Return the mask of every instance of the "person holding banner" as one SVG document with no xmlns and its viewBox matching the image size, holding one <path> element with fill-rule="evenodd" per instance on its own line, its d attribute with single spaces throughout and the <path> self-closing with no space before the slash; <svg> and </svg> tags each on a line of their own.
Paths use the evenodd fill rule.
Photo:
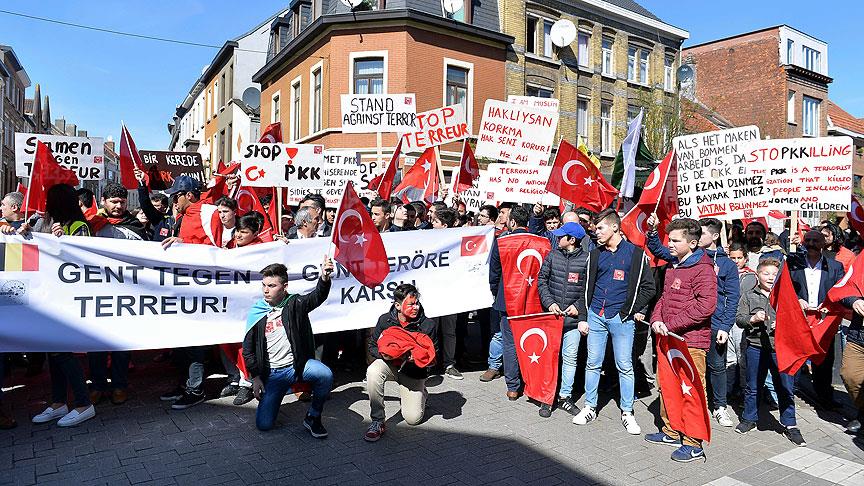
<svg viewBox="0 0 864 486">
<path fill-rule="evenodd" d="M 4 196 L 0 202 L 0 229 L 0 233 L 5 234 L 12 234 L 16 232 L 24 222 L 24 211 L 22 210 L 24 203 L 24 195 L 19 192 L 10 192 Z"/>
<path fill-rule="evenodd" d="M 151 241 L 161 242 L 168 238 L 178 236 L 179 227 L 174 217 L 169 214 L 170 207 L 167 196 L 161 193 L 151 193 L 147 185 L 144 171 L 136 167 L 135 170 L 135 176 L 139 185 L 137 192 L 141 209 L 149 222 L 152 232 Z"/>
<path fill-rule="evenodd" d="M 283 398 L 298 381 L 310 382 L 312 389 L 312 401 L 302 425 L 316 438 L 325 438 L 329 434 L 320 421 L 323 407 L 333 385 L 333 374 L 330 368 L 314 358 L 315 344 L 309 314 L 326 301 L 330 288 L 334 264 L 330 256 L 325 256 L 316 288 L 305 295 L 289 294 L 288 289 L 288 275 L 286 266 L 277 262 L 261 269 L 263 298 L 254 304 L 247 318 L 247 329 L 243 342 L 243 356 L 249 374 L 252 378 L 254 395 L 259 401 L 256 416 L 256 427 L 263 431 L 273 429 Z"/>
<path fill-rule="evenodd" d="M 315 208 L 309 205 L 299 208 L 295 216 L 295 225 L 287 232 L 286 239 L 300 239 L 313 238 L 319 236 L 319 229 L 321 220 L 320 212 L 316 212 Z"/>
</svg>

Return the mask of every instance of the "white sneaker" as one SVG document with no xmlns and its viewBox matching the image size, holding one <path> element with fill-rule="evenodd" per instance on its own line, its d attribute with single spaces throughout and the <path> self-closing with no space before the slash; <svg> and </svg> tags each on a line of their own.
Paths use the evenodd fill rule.
<svg viewBox="0 0 864 486">
<path fill-rule="evenodd" d="M 586 405 L 582 409 L 572 420 L 573 423 L 577 425 L 585 425 L 591 422 L 597 418 L 595 410 L 591 407 Z"/>
<path fill-rule="evenodd" d="M 714 411 L 713 411 L 712 415 L 720 426 L 727 427 L 732 427 L 734 424 L 727 411 L 725 407 L 720 407 Z"/>
<path fill-rule="evenodd" d="M 95 407 L 91 405 L 81 413 L 74 409 L 71 411 L 58 421 L 57 425 L 61 427 L 68 427 L 75 426 L 85 421 L 95 417 Z"/>
<path fill-rule="evenodd" d="M 57 409 L 54 409 L 50 406 L 46 408 L 43 412 L 37 415 L 32 418 L 32 422 L 36 424 L 45 423 L 64 417 L 69 411 L 67 405 L 64 405 Z"/>
<path fill-rule="evenodd" d="M 632 412 L 622 412 L 621 421 L 625 428 L 628 433 L 632 435 L 641 435 L 641 428 L 638 424 Z"/>
</svg>

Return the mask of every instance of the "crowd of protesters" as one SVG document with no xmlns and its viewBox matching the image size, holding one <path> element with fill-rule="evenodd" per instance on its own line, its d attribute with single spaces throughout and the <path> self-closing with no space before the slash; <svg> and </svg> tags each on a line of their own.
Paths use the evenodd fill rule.
<svg viewBox="0 0 864 486">
<path fill-rule="evenodd" d="M 821 409 L 837 409 L 832 380 L 835 363 L 833 342 L 823 363 L 806 365 L 796 377 L 779 372 L 774 345 L 776 316 L 768 300 L 780 268 L 788 268 L 803 311 L 815 311 L 861 249 L 858 236 L 829 221 L 801 235 L 773 234 L 760 222 L 723 224 L 716 219 L 675 219 L 664 229 L 669 241 L 664 245 L 656 231 L 657 217 L 648 219 L 647 250 L 669 264 L 652 268 L 645 250 L 626 240 L 621 230 L 621 215 L 611 208 L 596 214 L 587 210 L 513 204 L 485 205 L 473 214 L 456 194 L 449 204 L 363 199 L 379 232 L 417 231 L 466 226 L 493 226 L 496 239 L 529 232 L 549 239 L 552 249 L 541 266 L 536 288 L 544 310 L 563 316 L 558 397 L 554 404 L 537 404 L 542 418 L 566 413 L 577 426 L 588 426 L 598 418 L 601 392 L 617 398 L 622 426 L 631 435 L 643 434 L 633 412 L 634 399 L 648 396 L 655 381 L 652 335 L 673 333 L 683 337 L 705 389 L 710 413 L 718 425 L 745 434 L 757 427 L 760 402 L 778 410 L 784 434 L 798 446 L 806 443 L 796 424 L 795 397 L 804 393 Z M 493 307 L 459 315 L 426 317 L 418 288 L 405 283 L 394 290 L 392 308 L 364 331 L 350 331 L 313 336 L 308 314 L 328 298 L 333 262 L 325 257 L 317 287 L 307 295 L 289 294 L 287 268 L 276 261 L 262 269 L 262 299 L 251 304 L 242 342 L 161 351 L 154 360 L 171 360 L 177 369 L 176 386 L 159 397 L 174 409 L 186 409 L 205 401 L 205 364 L 216 355 L 227 377 L 219 397 L 233 397 L 237 406 L 258 399 L 256 426 L 263 431 L 274 427 L 283 398 L 291 392 L 311 401 L 303 424 L 315 438 L 328 436 L 320 416 L 334 381 L 333 367 L 366 366 L 365 381 L 369 397 L 371 422 L 363 438 L 377 442 L 385 434 L 384 382 L 398 383 L 402 414 L 407 424 L 416 425 L 423 421 L 430 374 L 462 381 L 467 358 L 468 321 L 478 324 L 485 370 L 478 379 L 488 384 L 503 376 L 508 400 L 518 401 L 524 390 L 505 304 L 498 239 L 490 251 L 490 290 L 495 298 Z M 38 233 L 154 241 L 166 248 L 177 243 L 207 244 L 228 249 L 257 244 L 267 216 L 254 211 L 241 212 L 235 199 L 223 195 L 214 201 L 222 228 L 203 238 L 190 220 L 201 212 L 202 184 L 182 175 L 165 192 L 151 192 L 138 172 L 140 209 L 128 210 L 126 188 L 108 182 L 98 202 L 90 191 L 59 184 L 48 190 L 46 212 L 24 221 L 23 195 L 13 192 L 2 197 L 0 234 Z M 94 417 L 103 400 L 121 406 L 128 398 L 131 351 L 87 353 L 87 372 L 73 353 L 47 353 L 52 393 L 46 409 L 31 419 L 35 424 L 56 421 L 58 426 L 74 426 Z M 850 321 L 841 326 L 842 378 L 859 415 L 848 420 L 847 432 L 858 435 L 864 415 L 864 296 L 844 299 Z M 330 236 L 335 213 L 318 194 L 309 194 L 295 207 L 284 207 L 274 239 L 285 241 Z M 662 430 L 643 436 L 652 443 L 675 446 L 672 459 L 683 462 L 705 459 L 702 441 L 684 435 L 670 426 L 661 395 Z M 0 429 L 17 425 L 6 407 L 0 406 Z M 39 373 L 40 353 L 26 355 Z M 277 201 L 261 198 L 264 211 Z M 740 408 L 736 425 L 730 408 Z"/>
</svg>

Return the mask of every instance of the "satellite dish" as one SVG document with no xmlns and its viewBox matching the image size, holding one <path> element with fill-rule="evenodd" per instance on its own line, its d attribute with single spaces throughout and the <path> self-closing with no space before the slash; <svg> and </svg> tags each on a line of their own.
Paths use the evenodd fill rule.
<svg viewBox="0 0 864 486">
<path fill-rule="evenodd" d="M 253 109 L 256 109 L 260 107 L 260 101 L 261 93 L 257 88 L 253 87 L 248 87 L 243 93 L 241 98 L 244 103 Z"/>
<path fill-rule="evenodd" d="M 577 29 L 572 21 L 566 19 L 562 19 L 557 21 L 552 25 L 550 33 L 553 44 L 558 47 L 561 48 L 568 46 L 574 41 L 577 35 Z"/>
<path fill-rule="evenodd" d="M 340 0 L 342 4 L 349 8 L 353 10 L 359 6 L 363 3 L 363 0 Z"/>
<path fill-rule="evenodd" d="M 686 84 L 692 82 L 694 77 L 694 71 L 691 65 L 686 64 L 682 64 L 677 71 L 677 78 L 681 84 Z"/>
<path fill-rule="evenodd" d="M 453 15 L 454 14 L 463 8 L 464 4 L 464 0 L 443 0 L 443 7 L 445 11 L 449 14 Z"/>
</svg>

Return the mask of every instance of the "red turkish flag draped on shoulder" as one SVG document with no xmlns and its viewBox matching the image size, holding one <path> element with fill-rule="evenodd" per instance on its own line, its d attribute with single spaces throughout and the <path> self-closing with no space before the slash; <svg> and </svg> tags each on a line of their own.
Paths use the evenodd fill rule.
<svg viewBox="0 0 864 486">
<path fill-rule="evenodd" d="M 367 287 L 374 287 L 381 284 L 386 278 L 390 270 L 386 252 L 381 236 L 362 202 L 353 188 L 353 183 L 348 181 L 336 217 L 332 233 L 332 242 L 336 245 L 335 260 L 345 267 L 360 283 Z"/>
<path fill-rule="evenodd" d="M 185 211 L 183 217 L 179 235 L 181 239 L 184 243 L 195 244 L 200 244 L 218 247 L 227 247 L 228 241 L 223 241 L 224 229 L 217 210 L 217 206 L 207 203 L 203 203 L 199 201 L 189 206 Z"/>
<path fill-rule="evenodd" d="M 562 139 L 559 145 L 558 149 L 546 188 L 547 191 L 557 195 L 564 199 L 572 202 L 577 207 L 581 207 L 595 212 L 599 212 L 607 208 L 618 194 L 618 190 L 603 177 L 599 170 L 585 154 L 569 143 Z"/>
<path fill-rule="evenodd" d="M 769 298 L 770 304 L 776 313 L 775 346 L 779 371 L 794 376 L 807 360 L 814 356 L 820 355 L 822 351 L 802 310 L 788 271 L 788 266 L 784 265 L 779 274 Z"/>
<path fill-rule="evenodd" d="M 537 285 L 537 280 L 541 265 L 546 256 L 551 250 L 551 245 L 548 238 L 528 233 L 518 233 L 500 237 L 497 241 L 502 269 L 505 302 L 507 314 L 513 316 L 542 313 L 544 310 L 540 301 Z"/>
<path fill-rule="evenodd" d="M 864 235 L 864 208 L 856 197 L 852 194 L 851 203 L 851 211 L 847 213 L 847 218 L 851 227 L 861 235 Z"/>
<path fill-rule="evenodd" d="M 370 180 L 366 188 L 370 190 L 374 190 L 382 199 L 389 200 L 392 192 L 395 179 L 399 164 L 399 158 L 401 154 L 401 150 L 403 138 L 400 137 L 389 162 L 384 172 Z"/>
<path fill-rule="evenodd" d="M 121 139 L 119 159 L 119 166 L 121 179 L 121 183 L 126 189 L 131 190 L 137 189 L 138 183 L 133 171 L 136 167 L 146 172 L 135 144 L 125 124 L 121 124 Z M 145 177 L 145 184 L 149 185 L 149 180 Z"/>
<path fill-rule="evenodd" d="M 472 187 L 475 181 L 479 176 L 479 167 L 472 149 L 467 139 L 463 141 L 463 148 L 458 171 L 454 173 L 453 194 L 458 194 Z"/>
<path fill-rule="evenodd" d="M 58 164 L 48 146 L 41 141 L 37 141 L 37 147 L 28 187 L 25 196 L 25 209 L 44 213 L 46 205 L 48 190 L 53 186 L 59 184 L 67 184 L 74 187 L 80 183 L 74 171 Z"/>
<path fill-rule="evenodd" d="M 417 201 L 422 201 L 428 206 L 437 199 L 439 189 L 438 166 L 438 161 L 437 152 L 434 147 L 426 149 L 423 153 L 405 175 L 399 185 L 394 189 L 393 196 L 397 197 L 406 203 Z"/>
<path fill-rule="evenodd" d="M 651 213 L 656 212 L 659 220 L 657 231 L 662 243 L 666 244 L 669 238 L 664 229 L 678 213 L 677 158 L 674 151 L 670 151 L 663 160 L 648 177 L 638 202 L 622 219 L 621 229 L 629 241 L 644 250 L 652 266 L 658 266 L 665 265 L 665 261 L 653 255 L 647 248 L 647 233 L 649 228 L 646 222 Z"/>
<path fill-rule="evenodd" d="M 520 372 L 525 383 L 524 391 L 527 396 L 542 403 L 553 405 L 555 400 L 555 394 L 558 383 L 558 367 L 563 330 L 563 318 L 550 313 L 509 317 L 508 320 L 512 330 Z"/>
<path fill-rule="evenodd" d="M 685 342 L 674 337 L 656 334 L 657 364 L 657 377 L 661 392 L 663 403 L 666 409 L 671 428 L 687 436 L 711 442 L 711 428 L 706 399 L 702 381 Z"/>
<path fill-rule="evenodd" d="M 262 132 L 258 143 L 281 143 L 283 140 L 282 135 L 281 122 L 276 122 L 268 125 Z"/>
</svg>

